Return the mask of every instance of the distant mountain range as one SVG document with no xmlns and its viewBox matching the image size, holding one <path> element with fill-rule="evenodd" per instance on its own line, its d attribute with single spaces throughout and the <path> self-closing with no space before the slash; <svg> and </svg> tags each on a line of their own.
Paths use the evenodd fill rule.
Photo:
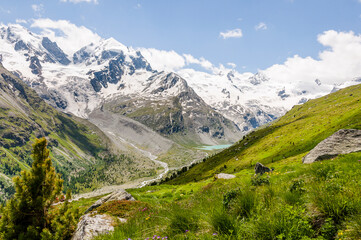
<svg viewBox="0 0 361 240">
<path fill-rule="evenodd" d="M 279 83 L 268 78 L 263 72 L 241 74 L 233 70 L 227 70 L 211 73 L 183 69 L 176 72 L 168 72 L 161 69 L 154 70 L 150 60 L 143 56 L 142 51 L 127 47 L 112 38 L 98 40 L 71 54 L 66 54 L 55 41 L 40 34 L 35 34 L 19 24 L 0 25 L 0 60 L 4 66 L 22 79 L 44 99 L 53 106 L 61 110 L 83 118 L 91 118 L 93 111 L 105 108 L 109 111 L 131 118 L 149 127 L 163 136 L 172 138 L 184 143 L 191 139 L 196 144 L 213 144 L 234 142 L 248 132 L 257 127 L 280 117 L 295 104 L 301 104 L 312 98 L 322 95 L 325 91 L 320 80 L 315 78 L 314 90 L 312 93 L 303 89 L 289 91 L 292 79 L 287 83 Z M 332 89 L 325 89 L 329 92 L 338 88 Z"/>
</svg>

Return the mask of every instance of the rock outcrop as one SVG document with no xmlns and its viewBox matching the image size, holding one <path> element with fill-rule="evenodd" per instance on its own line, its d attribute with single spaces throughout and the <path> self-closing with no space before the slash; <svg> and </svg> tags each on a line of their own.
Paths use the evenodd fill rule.
<svg viewBox="0 0 361 240">
<path fill-rule="evenodd" d="M 100 234 L 110 233 L 110 232 L 114 231 L 114 225 L 116 225 L 117 220 L 110 216 L 105 214 L 96 214 L 96 211 L 90 212 L 105 203 L 109 201 L 124 200 L 134 201 L 135 200 L 132 195 L 127 192 L 123 189 L 120 189 L 100 199 L 85 211 L 85 215 L 82 216 L 77 226 L 77 228 L 71 240 L 89 240 L 96 236 Z M 122 222 L 126 222 L 126 219 L 118 218 L 118 221 Z"/>
<path fill-rule="evenodd" d="M 97 214 L 98 215 L 91 215 L 93 214 L 89 213 L 83 216 L 78 224 L 77 229 L 75 233 L 72 238 L 72 240 L 89 240 L 98 235 L 101 234 L 110 233 L 108 232 L 114 231 L 114 221 L 110 216 Z"/>
<path fill-rule="evenodd" d="M 127 192 L 123 189 L 120 189 L 102 198 L 97 201 L 85 211 L 85 214 L 95 209 L 105 203 L 109 201 L 122 200 L 126 200 L 133 201 L 135 200 L 132 195 Z"/>
<path fill-rule="evenodd" d="M 361 151 L 361 130 L 353 129 L 341 129 L 332 135 L 321 142 L 313 149 L 303 158 L 303 163 L 314 163 L 312 162 L 328 159 L 335 157 L 340 154 L 346 154 Z"/>
</svg>

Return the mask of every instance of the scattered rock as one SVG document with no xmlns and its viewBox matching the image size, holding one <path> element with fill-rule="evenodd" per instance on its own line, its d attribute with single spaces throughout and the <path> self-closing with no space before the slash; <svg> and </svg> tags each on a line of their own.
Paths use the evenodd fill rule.
<svg viewBox="0 0 361 240">
<path fill-rule="evenodd" d="M 330 159 L 340 154 L 346 154 L 361 151 L 361 130 L 353 129 L 341 129 L 332 135 L 321 142 L 313 149 L 303 158 L 303 163 L 312 163 L 316 161 L 322 161 L 320 160 Z"/>
<path fill-rule="evenodd" d="M 126 200 L 133 201 L 135 200 L 132 195 L 127 192 L 123 189 L 120 189 L 102 198 L 97 201 L 85 211 L 85 214 L 95 209 L 105 203 L 105 202 L 117 200 Z"/>
<path fill-rule="evenodd" d="M 98 235 L 113 231 L 114 231 L 114 221 L 110 216 L 106 215 L 102 215 L 98 214 L 93 216 L 89 213 L 81 217 L 79 224 L 78 222 L 77 228 L 72 238 L 72 240 L 89 240 Z"/>
<path fill-rule="evenodd" d="M 257 162 L 255 166 L 255 175 L 259 174 L 262 175 L 266 172 L 272 172 L 274 169 L 273 168 L 271 169 L 258 162 Z"/>
<path fill-rule="evenodd" d="M 220 173 L 218 175 L 217 173 L 215 177 L 218 179 L 231 179 L 236 177 L 236 176 L 232 174 Z"/>
</svg>

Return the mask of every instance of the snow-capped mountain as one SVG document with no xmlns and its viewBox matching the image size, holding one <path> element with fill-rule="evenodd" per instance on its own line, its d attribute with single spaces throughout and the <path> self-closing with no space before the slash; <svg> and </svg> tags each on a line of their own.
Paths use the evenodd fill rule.
<svg viewBox="0 0 361 240">
<path fill-rule="evenodd" d="M 192 129 L 204 143 L 211 143 L 211 139 L 225 139 L 233 141 L 243 134 L 282 115 L 295 104 L 301 104 L 309 99 L 324 95 L 339 88 L 354 84 L 356 80 L 337 86 L 323 84 L 321 80 L 315 77 L 314 85 L 305 86 L 302 82 L 287 78 L 282 80 L 273 79 L 271 71 L 261 71 L 255 74 L 238 72 L 230 69 L 220 68 L 215 71 L 198 71 L 188 68 L 183 68 L 174 72 L 165 71 L 154 64 L 144 50 L 125 46 L 114 39 L 97 39 L 74 52 L 62 50 L 55 40 L 42 34 L 35 34 L 19 24 L 0 25 L 0 60 L 5 67 L 15 73 L 36 90 L 40 96 L 54 106 L 65 112 L 69 112 L 86 119 L 93 110 L 104 107 L 139 121 L 163 134 L 185 133 L 187 129 Z"/>
<path fill-rule="evenodd" d="M 3 65 L 18 75 L 27 83 L 37 91 L 40 96 L 56 107 L 63 111 L 72 113 L 86 119 L 93 110 L 104 107 L 134 119 L 156 130 L 163 135 L 184 134 L 189 139 L 193 138 L 197 142 L 211 144 L 222 142 L 234 142 L 240 137 L 241 132 L 235 124 L 213 109 L 205 102 L 197 94 L 192 88 L 188 86 L 187 81 L 174 73 L 155 71 L 139 51 L 125 46 L 113 39 L 104 39 L 81 48 L 70 56 L 64 53 L 57 44 L 46 37 L 32 33 L 20 25 L 0 26 L 1 47 L 0 52 Z"/>
</svg>

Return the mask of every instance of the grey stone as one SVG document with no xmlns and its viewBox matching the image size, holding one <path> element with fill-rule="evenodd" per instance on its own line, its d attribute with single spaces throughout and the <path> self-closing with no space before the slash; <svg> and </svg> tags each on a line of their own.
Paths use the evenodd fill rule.
<svg viewBox="0 0 361 240">
<path fill-rule="evenodd" d="M 81 218 L 77 226 L 77 228 L 72 238 L 72 240 L 90 240 L 94 237 L 98 235 L 107 233 L 113 231 L 114 231 L 114 221 L 110 216 L 106 215 L 102 215 L 98 214 L 93 216 L 89 213 L 81 217 Z"/>
<path fill-rule="evenodd" d="M 236 176 L 232 174 L 220 173 L 216 175 L 216 178 L 219 179 L 231 179 L 236 177 Z"/>
<path fill-rule="evenodd" d="M 316 161 L 322 161 L 320 160 L 330 159 L 340 154 L 346 154 L 354 152 L 358 152 L 361 151 L 361 130 L 353 129 L 341 129 L 332 135 L 321 142 L 313 149 L 303 158 L 303 163 L 312 163 Z"/>
<path fill-rule="evenodd" d="M 255 166 L 255 175 L 258 174 L 262 175 L 266 172 L 272 172 L 274 169 L 273 168 L 271 169 L 258 162 L 257 162 Z"/>
</svg>

